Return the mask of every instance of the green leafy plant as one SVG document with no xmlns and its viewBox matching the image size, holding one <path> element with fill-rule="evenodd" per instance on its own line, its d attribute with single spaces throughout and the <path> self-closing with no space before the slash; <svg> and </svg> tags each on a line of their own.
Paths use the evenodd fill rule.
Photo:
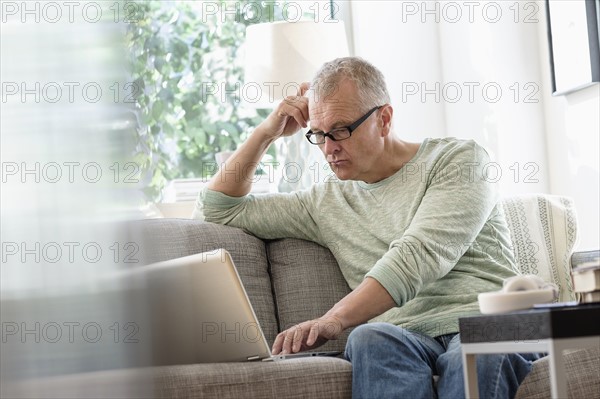
<svg viewBox="0 0 600 399">
<path fill-rule="evenodd" d="M 239 50 L 245 39 L 245 27 L 251 24 L 281 19 L 281 8 L 271 2 L 243 0 L 234 2 L 222 1 L 213 3 L 229 10 L 235 9 L 237 14 L 222 18 L 222 14 L 212 13 L 202 14 L 201 2 L 187 1 L 136 1 L 139 18 L 128 28 L 128 44 L 130 52 L 130 71 L 133 82 L 131 89 L 136 98 L 137 134 L 136 160 L 142 166 L 144 191 L 149 200 L 159 200 L 162 189 L 170 179 L 209 176 L 216 171 L 214 154 L 221 151 L 234 150 L 267 115 L 269 111 L 252 109 L 240 99 L 236 85 L 243 84 L 244 71 Z M 275 156 L 273 147 L 269 154 Z"/>
</svg>

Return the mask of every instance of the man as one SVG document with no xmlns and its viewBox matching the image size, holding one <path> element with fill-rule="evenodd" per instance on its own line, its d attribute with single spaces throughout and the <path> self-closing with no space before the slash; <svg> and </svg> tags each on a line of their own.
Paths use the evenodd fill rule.
<svg viewBox="0 0 600 399">
<path fill-rule="evenodd" d="M 363 60 L 351 57 L 333 60 L 322 67 L 310 85 L 302 84 L 299 96 L 287 97 L 237 150 L 199 196 L 196 213 L 207 221 L 240 227 L 262 238 L 294 237 L 313 241 L 330 248 L 353 291 L 320 318 L 304 322 L 279 334 L 273 345 L 273 353 L 290 353 L 313 348 L 338 337 L 343 330 L 357 326 L 349 336 L 345 355 L 353 364 L 353 396 L 358 397 L 428 398 L 437 396 L 432 376 L 438 374 L 437 395 L 442 398 L 464 397 L 457 317 L 478 314 L 477 293 L 501 289 L 503 279 L 516 275 L 508 230 L 500 208 L 495 187 L 484 175 L 488 154 L 474 142 L 454 139 L 429 139 L 420 144 L 405 142 L 394 135 L 392 129 L 393 110 L 383 76 L 375 67 Z M 311 144 L 319 146 L 337 179 L 299 192 L 261 196 L 248 195 L 256 166 L 274 139 L 294 134 L 311 122 L 307 137 Z M 479 355 L 478 366 L 481 397 L 513 397 L 536 355 Z"/>
</svg>

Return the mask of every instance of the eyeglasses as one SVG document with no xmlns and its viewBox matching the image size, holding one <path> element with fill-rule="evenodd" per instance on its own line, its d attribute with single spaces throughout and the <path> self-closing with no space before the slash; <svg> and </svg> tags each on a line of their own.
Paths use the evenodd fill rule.
<svg viewBox="0 0 600 399">
<path fill-rule="evenodd" d="M 333 141 L 341 141 L 350 138 L 354 130 L 355 130 L 372 114 L 377 110 L 384 106 L 383 105 L 374 107 L 363 116 L 349 126 L 336 128 L 327 133 L 323 132 L 314 132 L 310 129 L 305 135 L 310 143 L 315 145 L 324 144 L 326 140 L 326 137 L 328 137 Z"/>
</svg>

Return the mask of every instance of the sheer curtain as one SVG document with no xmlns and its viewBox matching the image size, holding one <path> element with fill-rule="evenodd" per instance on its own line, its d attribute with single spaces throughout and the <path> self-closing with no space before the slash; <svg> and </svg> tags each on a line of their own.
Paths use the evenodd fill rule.
<svg viewBox="0 0 600 399">
<path fill-rule="evenodd" d="M 131 149 L 132 127 L 128 110 L 124 103 L 126 76 L 120 61 L 124 59 L 121 43 L 124 31 L 122 4 L 107 2 L 3 2 L 1 45 L 2 74 L 1 131 L 2 178 L 1 228 L 2 238 L 1 296 L 2 340 L 1 360 L 2 396 L 52 396 L 53 392 L 37 392 L 35 382 L 18 383 L 22 379 L 122 367 L 138 360 L 146 344 L 128 345 L 123 344 L 124 325 L 135 315 L 138 326 L 144 321 L 144 309 L 136 309 L 124 299 L 132 287 L 107 282 L 112 274 L 128 266 L 126 260 L 141 258 L 140 244 L 127 236 L 121 222 L 131 216 L 128 205 L 137 165 L 127 162 Z"/>
<path fill-rule="evenodd" d="M 381 69 L 386 76 L 395 112 L 395 130 L 399 136 L 410 141 L 420 142 L 426 137 L 454 137 L 474 139 L 489 150 L 495 163 L 489 166 L 489 177 L 498 181 L 505 195 L 548 191 L 549 185 L 543 105 L 544 99 L 542 89 L 546 82 L 542 80 L 541 65 L 546 59 L 540 59 L 539 47 L 548 45 L 539 41 L 538 32 L 543 17 L 543 2 L 422 2 L 352 1 L 350 5 L 355 55 L 368 59 Z"/>
</svg>

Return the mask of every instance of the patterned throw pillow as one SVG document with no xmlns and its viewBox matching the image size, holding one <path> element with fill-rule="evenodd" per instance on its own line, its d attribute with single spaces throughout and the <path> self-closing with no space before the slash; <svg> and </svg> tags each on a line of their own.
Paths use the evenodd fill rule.
<svg viewBox="0 0 600 399">
<path fill-rule="evenodd" d="M 570 274 L 570 258 L 577 239 L 577 221 L 573 201 L 568 197 L 530 194 L 507 198 L 503 202 L 504 210 L 510 231 L 517 265 L 522 273 L 536 275 L 548 282 L 556 284 L 559 289 L 559 302 L 576 300 Z"/>
</svg>

